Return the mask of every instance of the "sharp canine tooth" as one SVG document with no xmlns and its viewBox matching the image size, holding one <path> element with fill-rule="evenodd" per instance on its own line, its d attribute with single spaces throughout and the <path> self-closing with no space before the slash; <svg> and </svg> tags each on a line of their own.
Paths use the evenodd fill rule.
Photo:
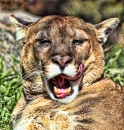
<svg viewBox="0 0 124 130">
<path fill-rule="evenodd" d="M 59 92 L 59 90 L 55 87 L 54 86 L 54 91 L 57 95 Z"/>
<path fill-rule="evenodd" d="M 70 86 L 67 90 L 66 88 L 66 92 L 69 93 L 71 92 L 71 88 Z"/>
</svg>

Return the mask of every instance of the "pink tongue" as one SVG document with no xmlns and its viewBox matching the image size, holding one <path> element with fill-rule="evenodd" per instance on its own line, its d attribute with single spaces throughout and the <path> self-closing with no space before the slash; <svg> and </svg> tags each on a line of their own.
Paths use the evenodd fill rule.
<svg viewBox="0 0 124 130">
<path fill-rule="evenodd" d="M 65 92 L 67 91 L 64 89 L 59 89 L 59 91 L 56 95 L 57 97 L 62 98 L 63 98 L 69 94 Z"/>
<path fill-rule="evenodd" d="M 56 96 L 56 97 L 60 98 L 64 98 L 66 96 L 70 94 L 68 92 L 67 94 L 66 87 L 67 89 L 66 84 L 66 79 L 62 77 L 55 77 L 52 81 L 52 82 L 55 86 L 56 88 L 57 86 L 56 90 L 57 88 L 57 92 L 54 91 L 54 92 Z"/>
</svg>

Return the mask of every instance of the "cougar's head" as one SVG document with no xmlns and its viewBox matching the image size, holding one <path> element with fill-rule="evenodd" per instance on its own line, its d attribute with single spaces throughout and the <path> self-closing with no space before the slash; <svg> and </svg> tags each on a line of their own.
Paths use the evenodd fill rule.
<svg viewBox="0 0 124 130">
<path fill-rule="evenodd" d="M 45 88 L 51 98 L 62 103 L 68 103 L 74 100 L 78 94 L 78 93 L 82 86 L 87 86 L 92 83 L 96 81 L 102 75 L 104 66 L 104 57 L 102 48 L 100 43 L 104 43 L 106 40 L 109 33 L 115 29 L 119 22 L 118 18 L 113 18 L 105 21 L 97 25 L 92 25 L 78 18 L 70 16 L 51 16 L 45 17 L 37 21 L 38 22 L 31 23 L 24 21 L 13 16 L 11 16 L 12 21 L 14 22 L 17 30 L 17 38 L 20 39 L 25 38 L 25 44 L 23 48 L 22 55 L 22 64 L 25 70 L 29 71 L 28 70 L 36 68 L 43 73 L 45 79 L 41 81 L 47 83 L 40 86 Z"/>
</svg>

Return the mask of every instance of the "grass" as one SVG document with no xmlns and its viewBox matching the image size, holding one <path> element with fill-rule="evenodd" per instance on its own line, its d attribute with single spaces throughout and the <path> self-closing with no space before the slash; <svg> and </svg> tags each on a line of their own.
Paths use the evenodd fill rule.
<svg viewBox="0 0 124 130">
<path fill-rule="evenodd" d="M 12 57 L 14 65 L 15 66 L 11 69 L 7 71 L 4 70 L 4 66 L 5 62 L 1 59 L 0 60 L 0 130 L 11 130 L 12 128 L 11 122 L 10 119 L 13 108 L 15 105 L 17 101 L 21 95 L 22 91 L 21 77 L 19 73 L 17 72 L 16 71 L 17 64 L 19 64 L 19 61 L 15 59 L 17 58 Z M 124 86 L 124 50 L 121 45 L 116 45 L 118 46 L 114 47 L 110 54 L 106 57 L 105 71 L 104 72 L 106 77 L 108 77 L 112 79 L 118 83 Z"/>
<path fill-rule="evenodd" d="M 22 90 L 21 79 L 20 73 L 16 72 L 16 67 L 18 63 L 19 65 L 19 61 L 14 58 L 12 58 L 13 60 L 14 65 L 11 70 L 5 71 L 4 68 L 5 62 L 0 59 L 0 130 L 11 130 L 12 128 L 11 122 L 10 119 L 13 108 L 15 105 L 18 99 L 20 98 Z"/>
<path fill-rule="evenodd" d="M 106 58 L 105 70 L 104 72 L 105 76 L 112 79 L 117 83 L 123 86 L 124 86 L 124 47 L 121 45 L 119 44 L 115 46 Z"/>
</svg>

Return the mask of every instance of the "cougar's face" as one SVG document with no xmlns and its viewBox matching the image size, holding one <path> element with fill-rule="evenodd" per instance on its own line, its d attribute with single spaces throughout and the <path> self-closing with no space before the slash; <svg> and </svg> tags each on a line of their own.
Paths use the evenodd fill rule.
<svg viewBox="0 0 124 130">
<path fill-rule="evenodd" d="M 81 85 L 85 86 L 89 86 L 91 84 L 95 82 L 102 76 L 104 68 L 104 57 L 103 50 L 101 44 L 105 43 L 110 33 L 115 30 L 119 23 L 119 18 L 112 18 L 104 21 L 98 24 L 94 25 L 88 23 L 79 18 L 71 16 L 51 16 L 45 17 L 41 19 L 36 22 L 28 22 L 16 17 L 12 15 L 10 19 L 12 21 L 16 28 L 17 33 L 16 34 L 17 39 L 25 39 L 25 44 L 22 51 L 22 64 L 25 74 L 30 75 L 34 69 L 34 71 L 38 69 L 37 74 L 32 76 L 28 78 L 29 82 L 27 81 L 24 88 L 31 94 L 41 93 L 44 87 L 51 98 L 62 103 L 69 103 L 75 99 L 80 89 Z M 33 86 L 29 87 L 31 81 L 32 84 L 33 82 Z"/>
<path fill-rule="evenodd" d="M 82 21 L 78 21 L 78 22 L 74 19 L 69 18 L 71 17 L 60 17 L 54 16 L 52 17 L 47 17 L 42 19 L 33 25 L 28 31 L 32 33 L 30 34 L 29 32 L 28 39 L 32 42 L 34 50 L 34 54 L 37 60 L 41 62 L 42 66 L 42 70 L 40 71 L 43 71 L 48 82 L 46 83 L 48 84 L 46 89 L 50 97 L 54 100 L 64 103 L 68 103 L 74 100 L 76 97 L 78 93 L 81 86 L 80 86 L 83 79 L 83 73 L 85 65 L 84 63 L 87 58 L 90 54 L 92 46 L 91 42 L 88 35 L 83 29 L 83 26 L 84 22 Z"/>
</svg>

